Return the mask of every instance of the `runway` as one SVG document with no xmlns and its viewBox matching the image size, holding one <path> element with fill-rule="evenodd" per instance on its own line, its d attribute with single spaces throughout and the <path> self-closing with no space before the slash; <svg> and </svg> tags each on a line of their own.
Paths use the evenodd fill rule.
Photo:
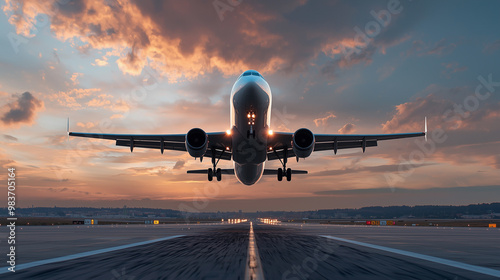
<svg viewBox="0 0 500 280">
<path fill-rule="evenodd" d="M 499 229 L 473 228 L 397 227 L 320 225 L 301 224 L 269 225 L 253 221 L 253 232 L 256 254 L 249 253 L 255 247 L 249 246 L 250 234 L 250 223 L 201 225 L 95 226 L 30 226 L 18 230 L 18 257 L 17 270 L 14 274 L 3 267 L 0 275 L 1 279 L 248 279 L 249 262 L 263 272 L 257 279 L 471 279 L 500 279 Z M 255 262 L 249 261 L 252 255 L 257 256 Z M 5 242 L 1 242 L 2 251 L 6 250 Z M 2 237 L 6 228 L 2 228 Z"/>
</svg>

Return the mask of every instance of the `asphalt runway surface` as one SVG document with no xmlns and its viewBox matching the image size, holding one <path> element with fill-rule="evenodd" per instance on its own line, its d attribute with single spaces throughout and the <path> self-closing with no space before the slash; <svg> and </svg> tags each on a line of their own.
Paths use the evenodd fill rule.
<svg viewBox="0 0 500 280">
<path fill-rule="evenodd" d="M 249 261 L 249 239 L 250 223 L 201 225 L 95 226 L 30 226 L 17 230 L 17 270 L 14 274 L 2 267 L 0 279 L 247 279 L 249 262 L 261 268 L 264 279 L 461 279 L 500 279 L 500 229 L 472 228 L 401 227 L 314 225 L 305 224 L 269 225 L 253 222 L 253 228 L 258 259 L 256 263 Z M 5 237 L 0 241 L 2 252 L 6 251 Z M 2 228 L 0 234 L 4 237 L 7 230 Z"/>
</svg>

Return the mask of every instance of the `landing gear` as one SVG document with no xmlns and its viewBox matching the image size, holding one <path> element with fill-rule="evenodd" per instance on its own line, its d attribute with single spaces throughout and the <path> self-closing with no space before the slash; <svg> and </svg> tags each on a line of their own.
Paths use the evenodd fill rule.
<svg viewBox="0 0 500 280">
<path fill-rule="evenodd" d="M 286 175 L 287 181 L 291 181 L 292 170 L 289 168 L 286 170 Z"/>
<path fill-rule="evenodd" d="M 222 172 L 220 168 L 218 168 L 216 172 L 216 175 L 217 181 L 221 181 L 222 177 L 221 179 Z"/>
<path fill-rule="evenodd" d="M 282 181 L 284 176 L 286 177 L 287 181 L 291 181 L 292 176 L 292 172 L 291 168 L 286 168 L 287 161 L 288 155 L 288 148 L 286 147 L 284 147 L 284 154 L 283 161 L 279 156 L 275 149 L 274 152 L 275 154 L 282 164 L 283 168 L 278 168 L 277 177 L 278 181 Z"/>
<path fill-rule="evenodd" d="M 250 128 L 247 132 L 247 138 L 249 139 L 251 135 L 255 140 L 255 134 L 256 134 L 254 129 L 253 128 L 254 124 L 255 126 L 255 121 L 256 117 L 255 112 L 252 110 L 247 113 L 248 122 L 248 126 L 249 124 Z"/>
<path fill-rule="evenodd" d="M 222 180 L 222 171 L 220 168 L 216 168 L 219 161 L 222 157 L 225 151 L 223 148 L 222 151 L 219 157 L 217 159 L 216 156 L 216 151 L 214 147 L 211 147 L 212 158 L 212 162 L 213 168 L 208 168 L 208 181 L 213 181 L 213 178 L 216 177 L 218 182 Z"/>
<path fill-rule="evenodd" d="M 251 127 L 251 129 L 247 131 L 247 138 L 251 138 L 249 137 L 252 136 L 254 140 L 255 138 L 255 129 L 254 131 Z"/>
<path fill-rule="evenodd" d="M 208 181 L 212 181 L 213 179 L 213 172 L 212 168 L 208 168 Z"/>
</svg>

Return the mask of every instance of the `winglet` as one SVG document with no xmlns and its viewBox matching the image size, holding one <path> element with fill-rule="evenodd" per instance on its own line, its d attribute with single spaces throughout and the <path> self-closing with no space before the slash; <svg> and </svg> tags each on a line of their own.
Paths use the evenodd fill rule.
<svg viewBox="0 0 500 280">
<path fill-rule="evenodd" d="M 69 116 L 67 119 L 67 140 L 69 143 Z"/>
<path fill-rule="evenodd" d="M 425 132 L 425 140 L 427 143 L 427 131 L 428 133 L 427 124 L 427 119 L 426 116 L 424 120 L 425 122 L 424 126 Z"/>
</svg>

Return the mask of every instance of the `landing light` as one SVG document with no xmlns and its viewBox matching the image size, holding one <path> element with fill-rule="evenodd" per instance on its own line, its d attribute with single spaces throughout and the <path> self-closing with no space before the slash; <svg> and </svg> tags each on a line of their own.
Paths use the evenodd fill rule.
<svg viewBox="0 0 500 280">
<path fill-rule="evenodd" d="M 230 147 L 226 147 L 226 150 L 229 151 L 230 149 Z"/>
<path fill-rule="evenodd" d="M 249 114 L 248 113 L 247 118 L 250 118 L 252 116 Z"/>
<path fill-rule="evenodd" d="M 255 114 L 252 114 L 252 118 L 255 118 Z"/>
<path fill-rule="evenodd" d="M 269 150 L 272 150 L 274 148 L 270 147 L 269 146 Z"/>
</svg>

